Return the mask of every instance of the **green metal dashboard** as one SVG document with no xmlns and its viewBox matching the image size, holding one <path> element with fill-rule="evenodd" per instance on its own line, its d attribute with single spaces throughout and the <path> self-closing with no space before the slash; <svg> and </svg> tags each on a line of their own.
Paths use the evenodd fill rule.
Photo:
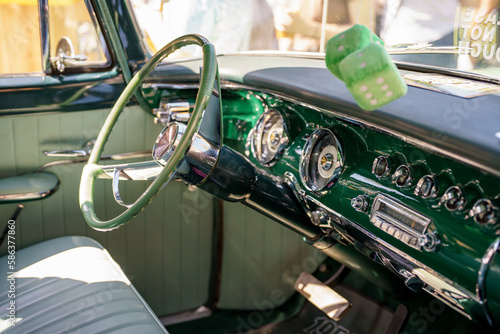
<svg viewBox="0 0 500 334">
<path fill-rule="evenodd" d="M 256 170 L 256 179 L 267 178 L 294 200 L 293 204 L 270 195 L 268 199 L 271 203 L 265 208 L 251 203 L 251 195 L 244 197 L 243 202 L 302 234 L 306 241 L 333 257 L 338 248 L 355 249 L 370 259 L 384 266 L 401 278 L 410 290 L 417 291 L 424 290 L 435 296 L 466 317 L 492 326 L 500 311 L 500 299 L 495 283 L 500 271 L 494 255 L 498 248 L 498 199 L 500 188 L 497 175 L 489 167 L 477 168 L 470 159 L 440 148 L 430 140 L 426 143 L 418 139 L 418 127 L 408 130 L 393 120 L 399 132 L 367 121 L 372 116 L 358 117 L 356 108 L 334 100 L 327 109 L 320 104 L 318 96 L 310 96 L 307 100 L 297 95 L 308 95 L 302 91 L 264 88 L 243 76 L 235 81 L 223 81 L 222 86 L 224 145 L 239 154 Z M 194 87 L 186 82 L 179 84 L 163 83 L 154 80 L 143 88 L 153 105 L 161 99 L 193 101 Z M 292 219 L 286 211 L 306 213 Z M 260 191 L 262 197 L 274 192 L 265 187 Z M 404 131 L 413 131 L 414 136 L 406 136 Z M 352 108 L 352 113 L 338 112 Z M 169 88 L 176 86 L 175 93 Z M 234 80 L 235 75 L 226 77 Z"/>
</svg>

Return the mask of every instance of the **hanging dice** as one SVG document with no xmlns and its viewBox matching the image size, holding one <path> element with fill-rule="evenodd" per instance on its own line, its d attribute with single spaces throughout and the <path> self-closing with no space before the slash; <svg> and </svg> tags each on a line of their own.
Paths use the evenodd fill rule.
<svg viewBox="0 0 500 334">
<path fill-rule="evenodd" d="M 361 108 L 367 110 L 374 110 L 406 94 L 407 90 L 407 85 L 403 80 L 397 68 L 383 46 L 378 43 L 372 43 L 346 56 L 339 64 L 339 71 L 345 82 L 347 87 Z"/>
<path fill-rule="evenodd" d="M 327 42 L 325 60 L 327 67 L 330 71 L 332 73 L 340 79 L 344 80 L 339 70 L 339 64 L 345 57 L 358 50 L 363 48 L 372 42 L 383 44 L 379 37 L 374 34 L 364 25 L 355 24 L 355 25 L 341 33 L 333 37 Z"/>
</svg>

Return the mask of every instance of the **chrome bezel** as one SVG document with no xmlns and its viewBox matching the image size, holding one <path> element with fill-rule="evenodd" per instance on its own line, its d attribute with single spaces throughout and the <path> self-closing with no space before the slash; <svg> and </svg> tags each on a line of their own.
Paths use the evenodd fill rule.
<svg viewBox="0 0 500 334">
<path fill-rule="evenodd" d="M 407 187 L 411 185 L 413 181 L 413 171 L 412 167 L 405 165 L 400 165 L 396 170 L 392 177 L 392 181 L 398 188 L 402 188 Z M 399 184 L 398 179 L 402 174 L 403 169 L 407 171 L 407 177 L 404 183 L 400 183 Z"/>
<path fill-rule="evenodd" d="M 286 147 L 287 147 L 289 141 L 288 130 L 284 118 L 278 110 L 274 109 L 269 109 L 260 116 L 256 124 L 252 129 L 248 137 L 247 146 L 250 146 L 253 157 L 257 160 L 264 166 L 269 167 L 273 166 L 282 156 Z M 266 125 L 276 117 L 278 118 L 273 121 L 275 123 L 280 121 L 282 125 L 282 136 L 281 136 L 278 148 L 275 154 L 269 157 L 264 157 L 262 148 L 263 142 L 262 138 L 266 129 Z"/>
<path fill-rule="evenodd" d="M 470 212 L 470 214 L 473 218 L 476 223 L 482 226 L 491 226 L 496 224 L 498 219 L 498 207 L 494 205 L 492 201 L 491 200 L 486 198 L 482 198 L 482 199 L 477 200 L 474 204 Z M 481 222 L 478 220 L 478 216 L 481 212 L 480 210 L 480 206 L 483 202 L 485 206 L 489 207 L 492 213 L 492 217 L 490 218 L 485 222 Z"/>
<path fill-rule="evenodd" d="M 463 190 L 458 186 L 452 186 L 447 189 L 442 198 L 442 200 L 446 209 L 451 212 L 459 211 L 463 211 L 465 207 L 467 204 L 467 199 Z M 448 203 L 449 199 L 450 201 L 453 197 L 452 191 L 453 192 L 457 191 L 459 195 L 459 201 L 462 202 L 455 207 L 449 207 Z"/>
<path fill-rule="evenodd" d="M 418 241 L 421 236 L 426 234 L 432 221 L 432 219 L 388 197 L 381 194 L 378 194 L 373 202 L 370 214 L 370 222 L 375 226 L 405 243 L 409 246 L 416 249 L 421 250 L 421 246 Z M 392 216 L 380 211 L 380 208 L 382 204 L 390 208 L 401 215 L 407 217 L 422 226 L 423 226 L 423 231 L 421 232 L 411 227 L 396 219 Z"/>
<path fill-rule="evenodd" d="M 439 183 L 437 179 L 437 178 L 432 175 L 426 175 L 419 179 L 419 180 L 415 188 L 414 193 L 415 195 L 425 199 L 430 198 L 436 198 L 439 192 Z M 428 195 L 421 193 L 422 187 L 425 180 L 430 180 L 433 184 L 429 194 Z"/>
<path fill-rule="evenodd" d="M 391 162 L 389 158 L 385 156 L 377 156 L 379 157 L 375 158 L 372 164 L 372 174 L 373 174 L 378 178 L 382 178 L 386 177 L 390 175 L 391 166 Z M 386 167 L 384 171 L 381 175 L 377 175 L 376 170 L 377 170 L 377 166 L 380 162 L 382 159 L 386 161 Z"/>
<path fill-rule="evenodd" d="M 306 142 L 304 146 L 300 161 L 300 165 L 299 172 L 302 183 L 307 190 L 316 192 L 319 195 L 323 195 L 322 191 L 332 187 L 339 178 L 344 166 L 344 159 L 345 159 L 341 145 L 336 136 L 328 129 L 322 128 L 313 132 Z M 317 142 L 325 136 L 330 136 L 333 140 L 331 141 L 335 144 L 335 148 L 337 152 L 337 158 L 333 167 L 334 171 L 326 183 L 322 186 L 315 184 L 311 179 L 309 173 L 313 151 Z"/>
</svg>

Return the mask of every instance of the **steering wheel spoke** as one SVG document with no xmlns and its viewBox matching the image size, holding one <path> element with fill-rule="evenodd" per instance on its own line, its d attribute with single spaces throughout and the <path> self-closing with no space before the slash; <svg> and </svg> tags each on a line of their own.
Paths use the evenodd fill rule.
<svg viewBox="0 0 500 334">
<path fill-rule="evenodd" d="M 139 162 L 125 164 L 107 165 L 99 165 L 102 171 L 103 172 L 96 177 L 106 179 L 112 178 L 114 179 L 117 178 L 114 173 L 118 173 L 119 180 L 126 181 L 139 181 L 152 180 L 156 179 L 161 172 L 163 167 L 153 160 L 149 161 Z"/>
</svg>

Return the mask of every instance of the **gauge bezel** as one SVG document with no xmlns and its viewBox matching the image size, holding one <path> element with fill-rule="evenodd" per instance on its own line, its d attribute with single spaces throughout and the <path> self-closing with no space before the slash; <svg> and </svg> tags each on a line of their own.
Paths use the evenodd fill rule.
<svg viewBox="0 0 500 334">
<path fill-rule="evenodd" d="M 272 167 L 282 156 L 289 142 L 288 129 L 283 115 L 276 109 L 268 109 L 258 119 L 256 124 L 250 133 L 248 139 L 253 157 L 262 165 L 266 167 Z M 278 117 L 272 122 L 275 124 L 280 121 L 282 125 L 282 133 L 278 147 L 275 153 L 268 157 L 264 157 L 262 148 L 263 142 L 263 137 L 265 134 L 266 126 L 274 117 Z"/>
<path fill-rule="evenodd" d="M 338 139 L 332 131 L 324 127 L 313 132 L 307 140 L 304 146 L 300 161 L 300 168 L 299 170 L 302 183 L 307 190 L 312 191 L 319 195 L 324 195 L 327 189 L 331 188 L 339 179 L 343 169 L 345 157 L 344 156 L 343 150 Z M 333 166 L 334 170 L 332 174 L 324 185 L 317 185 L 312 179 L 310 175 L 310 169 L 311 163 L 317 164 L 319 160 L 312 161 L 313 150 L 318 142 L 323 139 L 324 136 L 330 136 L 337 152 L 337 158 Z M 318 160 L 322 158 L 318 156 Z"/>
</svg>

